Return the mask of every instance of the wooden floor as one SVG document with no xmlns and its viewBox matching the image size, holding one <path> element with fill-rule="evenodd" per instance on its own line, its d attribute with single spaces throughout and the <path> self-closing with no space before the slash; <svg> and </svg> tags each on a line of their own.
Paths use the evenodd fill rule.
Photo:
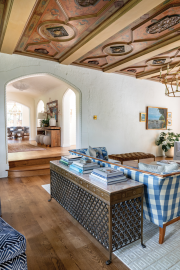
<svg viewBox="0 0 180 270">
<path fill-rule="evenodd" d="M 75 149 L 76 147 L 77 146 L 63 147 L 54 147 L 52 148 L 41 145 L 39 145 L 47 150 L 45 151 L 32 151 L 24 152 L 8 153 L 8 161 L 22 160 L 33 159 L 49 157 L 51 157 L 59 155 L 67 155 L 69 154 L 68 150 L 71 149 Z M 8 144 L 16 143 L 21 144 L 26 143 L 29 141 L 30 144 L 37 146 L 39 146 L 36 142 L 37 141 L 30 141 L 27 138 L 23 139 L 23 140 L 20 138 L 16 140 L 14 139 L 10 139 L 8 140 Z"/>
<path fill-rule="evenodd" d="M 114 270 L 118 269 L 123 270 L 128 270 L 128 268 L 118 259 L 113 255 L 113 261 L 111 265 L 106 266 L 105 262 L 108 258 L 108 252 L 73 218 L 67 213 L 65 209 L 58 204 L 53 198 L 51 202 L 48 202 L 49 194 L 43 189 L 41 185 L 50 183 L 50 175 L 42 175 L 44 176 L 25 177 L 10 179 L 12 178 L 6 178 L 0 179 L 0 194 L 2 206 L 2 218 L 26 237 L 27 243 L 27 252 L 28 270 L 54 270 L 59 269 L 66 270 Z M 137 166 L 137 161 L 131 161 L 129 162 L 125 162 L 124 165 Z M 21 153 L 20 157 L 17 152 L 17 158 L 22 158 L 27 157 L 25 153 Z M 151 163 L 153 159 L 140 160 L 146 163 Z M 161 157 L 156 160 L 165 159 Z M 38 151 L 42 152 L 46 151 Z"/>
<path fill-rule="evenodd" d="M 26 237 L 27 243 L 27 252 L 28 270 L 54 270 L 59 269 L 66 270 L 96 270 L 105 269 L 110 270 L 115 269 L 127 270 L 128 268 L 119 260 L 113 255 L 113 264 L 106 266 L 105 262 L 108 258 L 108 252 L 76 221 L 63 209 L 54 199 L 48 203 L 49 195 L 40 185 L 48 184 L 50 180 L 49 176 L 37 176 L 35 177 L 18 178 L 12 179 L 8 178 L 0 179 L 0 194 L 2 205 L 2 218 Z"/>
</svg>

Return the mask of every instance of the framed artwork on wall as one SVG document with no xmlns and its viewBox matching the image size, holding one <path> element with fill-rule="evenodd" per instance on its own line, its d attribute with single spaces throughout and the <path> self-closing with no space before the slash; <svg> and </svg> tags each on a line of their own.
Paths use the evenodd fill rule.
<svg viewBox="0 0 180 270">
<path fill-rule="evenodd" d="M 172 126 L 172 119 L 168 119 L 168 126 Z"/>
<path fill-rule="evenodd" d="M 146 113 L 140 113 L 140 122 L 146 122 Z"/>
<path fill-rule="evenodd" d="M 167 115 L 168 109 L 166 108 L 156 107 L 152 107 L 148 106 L 147 109 L 146 127 L 147 129 L 152 130 L 166 130 L 167 128 Z"/>
<path fill-rule="evenodd" d="M 172 118 L 172 112 L 168 112 L 167 118 Z"/>
<path fill-rule="evenodd" d="M 58 100 L 56 100 L 48 103 L 47 104 L 47 112 L 48 116 L 52 117 L 53 115 L 53 113 L 57 123 L 58 121 Z"/>
</svg>

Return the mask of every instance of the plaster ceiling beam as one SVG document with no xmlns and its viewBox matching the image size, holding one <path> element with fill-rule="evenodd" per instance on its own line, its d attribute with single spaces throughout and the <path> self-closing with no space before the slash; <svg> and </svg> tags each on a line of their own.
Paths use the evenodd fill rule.
<svg viewBox="0 0 180 270">
<path fill-rule="evenodd" d="M 138 19 L 143 15 L 147 13 L 154 8 L 163 2 L 165 2 L 161 0 L 131 0 L 120 9 L 103 23 L 95 30 L 91 33 L 78 44 L 75 46 L 60 59 L 60 63 L 63 64 L 68 65 L 72 63 L 105 41 L 120 31 L 133 22 Z"/>
<path fill-rule="evenodd" d="M 142 61 L 154 58 L 158 55 L 166 52 L 180 46 L 180 37 L 179 35 L 169 39 L 165 40 L 165 41 L 150 47 L 146 49 L 128 57 L 122 60 L 115 63 L 108 67 L 103 69 L 104 72 L 110 73 L 122 70 L 134 65 Z"/>
<path fill-rule="evenodd" d="M 27 0 L 29 1 L 23 0 L 11 0 L 11 9 L 6 28 L 3 41 L 2 43 L 1 50 L 2 53 L 13 54 L 13 53 L 25 27 L 29 17 L 30 16 L 37 1 L 38 0 Z"/>
</svg>

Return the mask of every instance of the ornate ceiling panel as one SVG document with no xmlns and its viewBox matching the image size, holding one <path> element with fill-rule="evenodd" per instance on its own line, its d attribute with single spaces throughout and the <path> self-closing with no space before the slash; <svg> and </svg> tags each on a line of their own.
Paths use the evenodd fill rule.
<svg viewBox="0 0 180 270">
<path fill-rule="evenodd" d="M 173 49 L 162 54 L 157 55 L 152 58 L 142 61 L 134 65 L 116 72 L 116 73 L 130 75 L 128 76 L 133 76 L 140 79 L 147 78 L 145 79 L 150 79 L 154 81 L 160 82 L 160 69 L 162 69 L 162 77 L 167 70 L 167 66 L 169 66 L 169 70 L 170 69 L 176 66 L 180 61 L 180 47 L 178 47 Z M 180 65 L 178 65 L 177 69 L 179 69 Z M 175 83 L 175 78 L 174 81 Z"/>
<path fill-rule="evenodd" d="M 16 48 L 15 53 L 48 59 L 61 62 L 61 57 L 91 33 L 104 22 L 131 0 L 65 0 L 39 0 L 28 23 Z M 102 62 L 102 58 L 99 62 L 101 68 L 106 61 Z M 90 63 L 91 67 L 96 64 Z M 85 60 L 82 63 L 87 64 Z"/>
<path fill-rule="evenodd" d="M 171 40 L 180 40 L 180 4 L 179 0 L 174 0 L 170 1 L 165 1 L 154 9 L 145 14 L 122 30 L 83 56 L 72 64 L 80 65 L 84 64 L 89 65 L 89 68 L 94 68 L 86 60 L 100 57 L 106 59 L 106 63 L 102 66 L 98 65 L 101 70 L 106 72 L 117 66 L 116 73 L 120 73 L 138 78 L 141 75 L 154 72 L 162 66 L 167 66 L 167 64 L 172 64 L 176 61 L 173 57 L 177 50 L 178 49 L 173 49 L 169 52 L 162 55 L 154 55 L 152 57 L 140 62 L 135 59 L 149 52 L 153 52 L 154 48 L 159 48 Z M 127 63 L 126 68 L 118 69 L 118 66 L 124 65 L 122 64 Z M 134 60 L 133 64 L 127 65 L 132 60 Z"/>
<path fill-rule="evenodd" d="M 178 0 L 121 0 L 37 0 L 36 4 L 33 10 L 14 52 L 14 53 L 36 57 L 67 64 L 77 65 L 77 66 L 99 70 L 105 72 L 113 72 L 139 78 L 151 79 L 155 81 L 159 81 L 159 69 L 166 70 L 167 66 L 173 67 L 180 59 L 179 46 L 180 48 L 180 1 Z M 0 31 L 2 28 L 6 0 L 0 0 Z M 125 16 L 128 14 L 133 14 L 135 6 L 137 13 L 139 4 L 143 4 L 138 14 L 130 20 Z M 107 35 L 103 36 L 110 24 L 112 30 Z M 148 6 L 144 15 L 141 10 L 146 3 Z M 117 26 L 120 20 L 123 27 Z M 154 2 L 150 9 L 150 2 Z M 126 19 L 124 25 L 122 17 Z M 110 38 L 111 32 L 115 33 Z M 112 29 L 115 22 L 115 30 Z M 87 49 L 82 49 L 85 45 Z M 98 41 L 96 42 L 96 36 Z"/>
</svg>

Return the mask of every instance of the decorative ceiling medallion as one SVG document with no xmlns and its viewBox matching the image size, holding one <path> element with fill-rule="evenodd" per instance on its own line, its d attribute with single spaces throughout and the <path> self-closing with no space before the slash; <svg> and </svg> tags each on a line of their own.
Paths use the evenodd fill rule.
<svg viewBox="0 0 180 270">
<path fill-rule="evenodd" d="M 119 56 L 127 54 L 131 52 L 132 52 L 133 49 L 132 46 L 125 43 L 113 43 L 108 45 L 107 45 L 102 48 L 104 53 L 105 53 L 112 56 Z"/>
<path fill-rule="evenodd" d="M 146 30 L 147 33 L 152 34 L 160 33 L 180 23 L 180 15 L 174 15 L 170 16 L 166 16 L 154 23 L 148 26 Z"/>
<path fill-rule="evenodd" d="M 83 7 L 87 7 L 93 5 L 94 5 L 100 0 L 76 0 L 76 1 L 79 5 Z"/>
<path fill-rule="evenodd" d="M 90 64 L 97 65 L 99 65 L 99 62 L 96 60 L 92 60 L 87 62 Z"/>
<path fill-rule="evenodd" d="M 38 49 L 36 49 L 33 51 L 39 53 L 44 54 L 49 54 L 49 53 L 46 49 L 40 48 Z"/>
<path fill-rule="evenodd" d="M 135 69 L 128 69 L 127 72 L 136 73 L 137 70 Z"/>
<path fill-rule="evenodd" d="M 120 54 L 118 53 L 124 53 L 125 51 L 125 46 L 124 45 L 122 46 L 114 46 L 110 47 L 111 51 L 113 54 L 118 54 L 116 53 Z"/>
<path fill-rule="evenodd" d="M 58 37 L 69 36 L 67 32 L 63 26 L 58 27 L 48 28 L 47 27 L 47 31 L 49 31 L 49 32 L 54 38 Z"/>
<path fill-rule="evenodd" d="M 169 57 L 162 57 L 160 58 L 155 58 L 151 59 L 146 62 L 148 65 L 155 66 L 161 66 L 166 65 L 172 61 L 173 60 Z"/>
<path fill-rule="evenodd" d="M 73 39 L 74 38 L 76 34 L 76 30 L 74 26 L 70 25 L 69 23 L 65 24 L 63 22 L 59 21 L 46 21 L 42 23 L 41 23 L 38 28 L 39 33 L 42 37 L 51 41 L 61 42 L 65 42 Z"/>
<path fill-rule="evenodd" d="M 166 60 L 167 59 L 154 59 L 153 61 L 153 65 L 161 65 L 165 64 Z"/>
</svg>

